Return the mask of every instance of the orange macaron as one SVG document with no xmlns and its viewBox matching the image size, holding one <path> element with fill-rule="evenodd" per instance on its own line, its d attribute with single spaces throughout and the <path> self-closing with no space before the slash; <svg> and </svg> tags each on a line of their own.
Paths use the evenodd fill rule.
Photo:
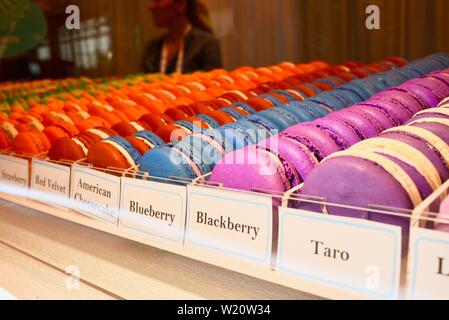
<svg viewBox="0 0 449 320">
<path fill-rule="evenodd" d="M 79 130 L 72 124 L 68 122 L 63 121 L 59 121 L 59 122 L 45 128 L 43 132 L 47 137 L 52 145 L 57 139 L 65 137 L 71 137 L 75 136 L 79 134 Z"/>
</svg>

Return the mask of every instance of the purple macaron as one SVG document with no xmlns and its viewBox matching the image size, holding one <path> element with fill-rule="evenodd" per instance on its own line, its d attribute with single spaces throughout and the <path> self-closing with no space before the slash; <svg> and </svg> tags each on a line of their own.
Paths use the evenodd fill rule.
<svg viewBox="0 0 449 320">
<path fill-rule="evenodd" d="M 416 113 L 427 108 L 427 106 L 421 99 L 417 99 L 416 96 L 405 91 L 399 90 L 386 90 L 374 95 L 371 99 L 375 100 L 386 101 L 392 101 L 397 103 L 408 109 L 413 113 Z"/>
<path fill-rule="evenodd" d="M 316 158 L 320 161 L 324 158 L 333 153 L 342 150 L 342 147 L 337 145 L 337 144 L 327 132 L 315 126 L 307 125 L 302 123 L 291 127 L 283 131 L 280 135 L 293 139 L 307 146 L 314 154 Z"/>
<path fill-rule="evenodd" d="M 449 87 L 445 83 L 438 79 L 431 77 L 423 76 L 425 77 L 413 79 L 406 82 L 408 84 L 415 84 L 419 86 L 421 86 L 425 88 L 431 92 L 441 100 L 449 96 Z"/>
<path fill-rule="evenodd" d="M 405 107 L 401 104 L 397 102 L 393 101 L 382 100 L 377 98 L 375 100 L 374 98 L 364 102 L 360 103 L 360 105 L 365 105 L 374 107 L 382 109 L 396 119 L 401 124 L 402 124 L 409 120 L 414 114 L 411 110 Z"/>
<path fill-rule="evenodd" d="M 385 110 L 369 106 L 354 105 L 346 109 L 347 110 L 355 112 L 362 114 L 367 115 L 372 119 L 374 119 L 378 122 L 378 126 L 382 129 L 382 131 L 395 126 L 399 125 L 399 121 L 390 115 L 389 113 L 385 112 Z"/>
<path fill-rule="evenodd" d="M 345 110 L 347 109 L 334 112 L 326 116 L 326 118 L 331 118 L 340 120 L 351 124 L 357 131 L 362 139 L 373 137 L 379 134 L 383 129 L 377 120 L 371 116 L 367 114 L 362 114 L 355 112 L 351 110 Z"/>
<path fill-rule="evenodd" d="M 440 98 L 432 91 L 420 85 L 407 82 L 399 86 L 399 88 L 407 91 L 416 93 L 418 95 L 423 98 L 423 99 L 430 107 L 434 107 L 438 105 Z"/>
<path fill-rule="evenodd" d="M 423 154 L 430 160 L 438 172 L 440 176 L 442 181 L 446 181 L 449 177 L 449 170 L 440 152 L 426 141 L 418 137 L 408 133 L 394 131 L 396 132 L 386 132 L 380 135 L 380 137 L 385 138 L 393 139 L 399 141 L 404 142 L 410 145 L 421 152 Z"/>
<path fill-rule="evenodd" d="M 371 206 L 385 206 L 408 209 L 413 208 L 413 204 L 408 193 L 394 177 L 375 162 L 364 158 L 348 155 L 341 155 L 329 159 L 319 164 L 308 176 L 301 191 L 301 195 L 316 197 L 325 201 L 331 204 L 343 204 L 357 207 L 361 209 L 351 209 L 338 207 L 330 205 L 326 207 L 327 213 L 336 215 L 366 219 L 370 218 L 367 208 Z M 308 210 L 322 212 L 322 208 L 314 204 L 306 202 L 299 203 L 298 208 Z"/>
<path fill-rule="evenodd" d="M 350 146 L 360 141 L 361 139 L 355 128 L 349 123 L 338 119 L 328 118 L 320 118 L 313 121 L 313 123 L 319 127 L 320 129 L 328 131 L 332 136 L 332 132 L 337 133 L 344 138 L 348 145 Z"/>
<path fill-rule="evenodd" d="M 436 118 L 445 119 L 449 119 L 449 115 L 447 115 L 443 113 L 438 112 L 438 109 L 440 108 L 433 108 L 426 111 L 430 111 L 429 112 L 418 114 L 413 117 L 408 121 L 404 124 L 408 124 L 412 123 L 417 120 L 421 119 Z"/>
<path fill-rule="evenodd" d="M 224 187 L 229 188 L 250 191 L 265 191 L 284 192 L 300 183 L 300 179 L 292 163 L 282 155 L 274 150 L 261 145 L 254 145 L 242 149 L 236 150 L 225 155 L 216 165 L 212 171 L 209 181 L 222 184 Z"/>
</svg>

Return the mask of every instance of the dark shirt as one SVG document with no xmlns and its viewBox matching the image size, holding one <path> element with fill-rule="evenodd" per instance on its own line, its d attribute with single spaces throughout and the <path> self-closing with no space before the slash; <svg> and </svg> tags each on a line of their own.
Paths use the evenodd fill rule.
<svg viewBox="0 0 449 320">
<path fill-rule="evenodd" d="M 222 68 L 222 61 L 219 42 L 212 34 L 193 27 L 184 39 L 184 50 L 183 73 L 189 73 L 200 70 L 203 71 L 209 71 L 218 68 Z M 156 73 L 160 72 L 160 64 L 161 52 L 164 36 L 150 42 L 144 54 L 144 58 L 143 62 L 145 72 L 152 73 Z M 178 52 L 167 63 L 167 74 L 175 72 L 178 55 Z"/>
</svg>

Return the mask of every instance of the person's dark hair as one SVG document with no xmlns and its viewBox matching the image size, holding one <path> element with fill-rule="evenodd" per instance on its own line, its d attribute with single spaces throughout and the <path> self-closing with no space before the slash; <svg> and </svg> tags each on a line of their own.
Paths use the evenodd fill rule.
<svg viewBox="0 0 449 320">
<path fill-rule="evenodd" d="M 198 0 L 187 0 L 187 4 L 186 13 L 188 18 L 191 25 L 206 32 L 213 34 L 213 30 L 211 26 L 208 8 L 207 8 L 205 4 Z"/>
</svg>

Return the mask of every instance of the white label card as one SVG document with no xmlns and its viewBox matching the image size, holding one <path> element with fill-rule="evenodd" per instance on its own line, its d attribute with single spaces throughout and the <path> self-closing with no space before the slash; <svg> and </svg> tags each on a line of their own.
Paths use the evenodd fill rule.
<svg viewBox="0 0 449 320">
<path fill-rule="evenodd" d="M 228 190 L 199 186 L 188 186 L 188 208 L 187 213 L 186 246 L 193 246 L 208 250 L 216 251 L 247 259 L 269 266 L 271 257 L 272 225 L 272 202 L 271 197 Z"/>
<path fill-rule="evenodd" d="M 355 293 L 371 298 L 394 299 L 398 297 L 399 290 L 401 255 L 401 231 L 399 227 L 358 219 L 326 215 L 294 209 L 281 207 L 278 212 L 280 213 L 277 270 L 308 280 L 335 287 L 344 291 Z"/>
<path fill-rule="evenodd" d="M 25 159 L 7 155 L 0 155 L 0 181 L 6 184 L 13 186 L 24 188 L 29 188 L 29 161 Z M 3 192 L 7 193 L 11 191 L 11 193 L 16 193 L 20 196 L 23 191 L 18 190 L 9 190 L 7 187 Z"/>
<path fill-rule="evenodd" d="M 68 201 L 70 194 L 70 167 L 42 160 L 34 159 L 32 161 L 31 190 L 30 197 L 36 200 L 51 203 L 60 206 L 69 206 Z"/>
<path fill-rule="evenodd" d="M 120 208 L 120 177 L 118 177 L 105 173 L 87 167 L 76 165 L 72 165 L 71 190 L 71 196 L 73 209 L 98 219 L 114 224 L 118 223 Z"/>
<path fill-rule="evenodd" d="M 411 228 L 410 243 L 409 268 L 409 277 L 408 286 L 411 299 L 449 299 L 449 233 L 414 227 Z"/>
<path fill-rule="evenodd" d="M 186 200 L 186 187 L 162 183 L 123 177 L 122 180 L 121 203 L 121 209 L 119 226 L 123 228 L 135 231 L 160 240 L 161 239 L 182 243 L 185 224 Z"/>
</svg>

